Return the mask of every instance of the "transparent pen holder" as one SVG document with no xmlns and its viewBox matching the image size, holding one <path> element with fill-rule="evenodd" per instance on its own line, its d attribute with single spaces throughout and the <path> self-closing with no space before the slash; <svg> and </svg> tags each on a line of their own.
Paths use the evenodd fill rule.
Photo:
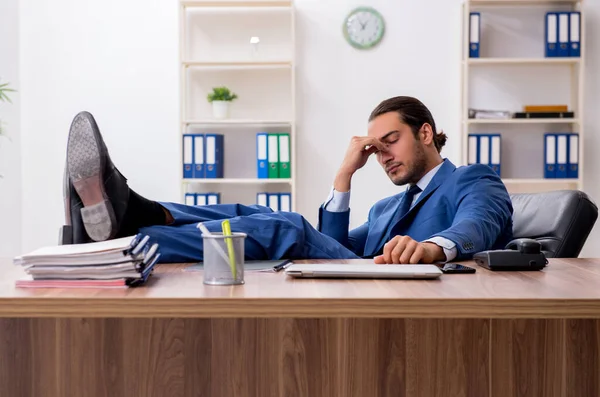
<svg viewBox="0 0 600 397">
<path fill-rule="evenodd" d="M 246 233 L 233 233 L 229 236 L 226 236 L 221 233 L 212 233 L 208 235 L 203 234 L 203 245 L 204 249 L 203 262 L 203 268 L 204 284 L 215 285 L 235 285 L 244 284 L 244 248 Z M 228 239 L 230 243 L 228 246 Z"/>
</svg>

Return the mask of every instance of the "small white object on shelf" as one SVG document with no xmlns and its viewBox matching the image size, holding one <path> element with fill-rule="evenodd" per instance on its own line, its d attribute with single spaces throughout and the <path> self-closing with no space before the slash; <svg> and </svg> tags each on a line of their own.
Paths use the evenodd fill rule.
<svg viewBox="0 0 600 397">
<path fill-rule="evenodd" d="M 255 59 L 258 58 L 259 54 L 259 48 L 260 38 L 257 36 L 253 36 L 250 38 L 251 50 L 251 58 Z"/>
</svg>

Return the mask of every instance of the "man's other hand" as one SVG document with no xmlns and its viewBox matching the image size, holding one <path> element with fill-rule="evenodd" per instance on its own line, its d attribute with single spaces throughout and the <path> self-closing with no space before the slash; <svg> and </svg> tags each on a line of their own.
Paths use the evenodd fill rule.
<svg viewBox="0 0 600 397">
<path fill-rule="evenodd" d="M 417 263 L 429 264 L 445 260 L 446 256 L 442 248 L 435 244 L 430 242 L 421 243 L 414 240 L 408 236 L 396 236 L 384 245 L 383 254 L 375 257 L 374 260 L 376 264 L 419 264 Z"/>
</svg>

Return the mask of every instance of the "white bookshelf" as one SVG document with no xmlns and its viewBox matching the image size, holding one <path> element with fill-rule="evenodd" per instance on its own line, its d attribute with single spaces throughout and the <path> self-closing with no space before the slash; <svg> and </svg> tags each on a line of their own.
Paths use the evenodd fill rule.
<svg viewBox="0 0 600 397">
<path fill-rule="evenodd" d="M 275 127 L 282 127 L 280 128 L 290 127 L 293 121 L 277 120 L 263 120 L 241 119 L 234 119 L 222 120 L 208 119 L 204 120 L 198 119 L 200 120 L 187 120 L 183 121 L 184 126 L 185 125 L 212 126 L 227 126 L 236 127 L 234 126 L 243 127 L 251 126 L 268 127 L 266 126 Z"/>
<path fill-rule="evenodd" d="M 184 179 L 183 183 L 186 184 L 235 184 L 258 185 L 263 185 L 284 184 L 288 185 L 292 183 L 292 179 L 283 178 L 273 179 L 266 179 L 238 178 L 200 178 L 198 179 Z"/>
<path fill-rule="evenodd" d="M 180 75 L 180 133 L 216 133 L 224 135 L 224 178 L 184 179 L 180 170 L 181 190 L 181 203 L 188 192 L 221 192 L 221 203 L 256 204 L 256 192 L 289 192 L 292 196 L 292 211 L 296 208 L 296 170 L 295 49 L 295 21 L 293 1 L 234 1 L 224 0 L 220 1 L 180 1 L 180 49 L 179 53 Z M 290 134 L 290 154 L 291 178 L 257 179 L 256 136 L 259 132 Z M 211 104 L 206 100 L 207 94 L 216 86 L 226 86 L 239 96 L 231 105 L 229 119 L 217 119 L 213 117 Z M 258 37 L 261 41 L 257 46 L 250 43 L 250 37 Z M 182 164 L 182 137 L 180 136 L 180 164 Z"/>
<path fill-rule="evenodd" d="M 557 118 L 549 118 L 545 119 L 469 119 L 465 121 L 468 124 L 510 124 L 514 125 L 519 124 L 580 124 L 579 119 Z"/>
<path fill-rule="evenodd" d="M 564 4 L 569 5 L 575 2 L 568 0 L 471 0 L 470 3 L 471 5 L 480 6 L 522 6 L 551 5 Z"/>
<path fill-rule="evenodd" d="M 218 62 L 196 61 L 186 61 L 182 62 L 183 67 L 209 70 L 220 70 L 224 71 L 229 70 L 257 70 L 280 69 L 290 69 L 292 65 L 290 61 L 276 61 L 254 62 L 249 61 L 233 62 Z"/>
<path fill-rule="evenodd" d="M 559 179 L 561 178 L 554 179 L 534 178 L 507 178 L 503 181 L 513 184 L 527 185 L 528 184 L 545 184 L 552 183 L 556 185 L 573 184 L 578 184 L 580 180 L 576 179 Z"/>
<path fill-rule="evenodd" d="M 583 189 L 584 162 L 583 153 L 585 138 L 583 125 L 584 111 L 585 20 L 582 0 L 465 0 L 463 4 L 463 27 L 461 39 L 462 54 L 461 65 L 462 76 L 461 99 L 461 128 L 462 164 L 468 164 L 468 134 L 500 134 L 502 138 L 501 159 L 502 179 L 510 193 L 534 192 L 567 189 Z M 581 11 L 581 56 L 576 57 L 545 58 L 545 13 L 550 11 Z M 544 133 L 566 133 L 577 132 L 579 136 L 579 174 L 577 179 L 544 179 Z M 469 108 L 521 112 L 523 105 L 550 105 L 567 104 L 570 111 L 574 111 L 574 118 L 520 119 L 469 119 Z M 471 12 L 481 12 L 480 58 L 469 58 L 469 25 Z"/>
<path fill-rule="evenodd" d="M 292 1 L 268 1 L 270 0 L 262 1 L 254 1 L 238 0 L 230 1 L 225 0 L 221 1 L 181 1 L 181 6 L 188 8 L 217 8 L 218 10 L 232 8 L 238 9 L 243 8 L 255 8 L 259 7 L 263 8 L 267 7 L 288 8 L 292 7 Z"/>
<path fill-rule="evenodd" d="M 566 64 L 568 65 L 581 63 L 579 58 L 514 58 L 471 58 L 466 60 L 466 63 L 472 66 L 481 65 L 530 65 L 534 66 L 539 65 Z"/>
</svg>

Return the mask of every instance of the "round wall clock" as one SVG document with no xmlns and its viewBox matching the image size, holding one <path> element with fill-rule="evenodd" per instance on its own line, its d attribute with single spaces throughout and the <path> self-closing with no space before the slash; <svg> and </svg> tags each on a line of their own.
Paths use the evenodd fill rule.
<svg viewBox="0 0 600 397">
<path fill-rule="evenodd" d="M 358 49 L 367 49 L 372 48 L 378 44 L 382 40 L 385 29 L 385 23 L 381 13 L 370 7 L 358 7 L 350 12 L 344 21 L 343 30 L 344 35 L 349 44 Z"/>
</svg>

